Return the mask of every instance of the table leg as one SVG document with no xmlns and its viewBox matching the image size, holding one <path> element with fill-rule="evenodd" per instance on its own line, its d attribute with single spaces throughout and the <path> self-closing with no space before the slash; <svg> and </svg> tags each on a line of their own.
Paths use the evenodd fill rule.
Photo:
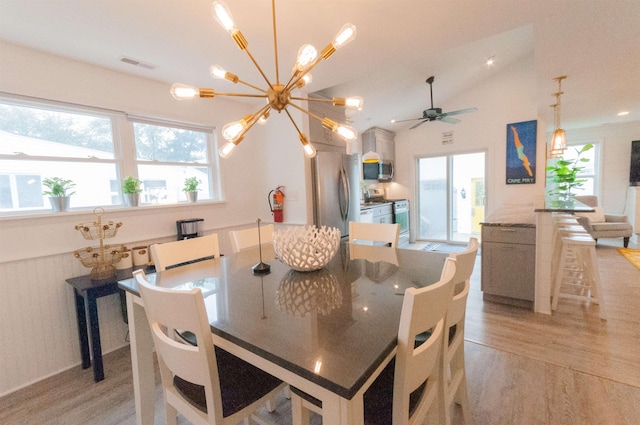
<svg viewBox="0 0 640 425">
<path fill-rule="evenodd" d="M 127 292 L 126 297 L 132 367 L 134 395 L 137 425 L 153 425 L 155 409 L 155 375 L 153 357 L 153 341 L 142 302 L 139 297 Z"/>
<path fill-rule="evenodd" d="M 87 332 L 86 314 L 84 298 L 74 287 L 74 292 L 76 308 L 76 314 L 78 330 L 80 350 L 82 361 L 82 368 L 86 369 L 91 366 L 91 362 L 89 350 L 88 331 Z"/>
<path fill-rule="evenodd" d="M 104 377 L 103 361 L 102 357 L 99 324 L 96 295 L 93 290 L 87 290 L 87 301 L 89 312 L 89 316 L 91 339 L 91 345 L 93 357 L 93 365 L 94 381 L 97 382 L 102 381 Z"/>
</svg>

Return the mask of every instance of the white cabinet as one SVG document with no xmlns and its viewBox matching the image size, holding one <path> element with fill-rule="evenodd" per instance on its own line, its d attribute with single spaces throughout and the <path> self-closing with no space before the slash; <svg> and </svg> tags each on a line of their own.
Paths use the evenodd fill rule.
<svg viewBox="0 0 640 425">
<path fill-rule="evenodd" d="M 309 130 L 310 142 L 315 145 L 318 144 L 322 144 L 336 146 L 344 148 L 345 144 L 344 140 L 332 131 L 324 127 L 318 119 L 309 116 Z M 340 124 L 345 124 L 345 119 L 344 108 L 335 106 L 330 102 L 318 102 L 308 101 L 308 107 L 310 112 L 322 118 L 329 118 Z"/>
<path fill-rule="evenodd" d="M 382 160 L 394 162 L 395 156 L 395 133 L 380 128 L 374 127 L 363 132 L 362 136 L 363 146 L 363 153 L 371 152 L 375 152 L 380 156 Z"/>
<path fill-rule="evenodd" d="M 535 227 L 528 227 L 493 225 L 495 226 L 483 224 L 482 229 L 481 264 L 481 286 L 484 300 L 505 303 L 525 307 L 532 308 L 535 294 L 535 251 L 536 231 Z"/>
</svg>

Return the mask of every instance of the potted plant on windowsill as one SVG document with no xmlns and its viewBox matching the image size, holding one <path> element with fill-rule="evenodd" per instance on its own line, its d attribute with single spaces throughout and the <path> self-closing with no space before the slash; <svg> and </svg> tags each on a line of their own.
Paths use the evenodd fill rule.
<svg viewBox="0 0 640 425">
<path fill-rule="evenodd" d="M 139 195 L 142 191 L 141 186 L 142 182 L 138 179 L 131 176 L 127 176 L 123 181 L 122 185 L 123 197 L 126 205 L 130 207 L 137 207 L 139 204 Z"/>
<path fill-rule="evenodd" d="M 196 202 L 198 193 L 198 187 L 202 182 L 198 178 L 194 177 L 185 178 L 183 190 L 186 194 L 188 202 Z"/>
<path fill-rule="evenodd" d="M 548 195 L 555 201 L 561 203 L 568 203 L 572 202 L 575 195 L 574 190 L 581 187 L 588 180 L 578 178 L 578 174 L 586 168 L 580 165 L 590 161 L 590 158 L 581 158 L 581 155 L 594 147 L 594 144 L 586 144 L 580 150 L 576 149 L 576 157 L 572 160 L 566 160 L 563 158 L 558 159 L 554 165 L 546 167 L 547 175 L 555 185 L 555 186 L 548 191 Z"/>
<path fill-rule="evenodd" d="M 58 177 L 52 177 L 50 178 L 46 178 L 41 182 L 48 190 L 43 191 L 43 195 L 48 196 L 52 208 L 54 212 L 67 211 L 69 206 L 69 200 L 71 195 L 75 194 L 75 191 L 67 192 L 75 186 L 75 183 L 71 180 Z"/>
</svg>

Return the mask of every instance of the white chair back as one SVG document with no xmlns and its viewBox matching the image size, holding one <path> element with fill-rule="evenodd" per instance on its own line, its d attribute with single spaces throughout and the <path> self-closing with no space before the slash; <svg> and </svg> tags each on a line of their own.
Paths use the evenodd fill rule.
<svg viewBox="0 0 640 425">
<path fill-rule="evenodd" d="M 477 257 L 477 252 L 479 245 L 477 238 L 470 238 L 466 250 L 459 253 L 452 253 L 448 256 L 456 260 L 456 272 L 453 279 L 454 285 L 454 295 L 446 317 L 443 341 L 442 364 L 442 379 L 440 383 L 440 396 L 444 401 L 444 409 L 445 425 L 451 425 L 450 405 L 455 401 L 461 405 L 465 423 L 470 425 L 474 422 L 470 410 L 467 387 L 464 354 L 464 335 L 467 300 L 470 288 L 470 280 Z"/>
<path fill-rule="evenodd" d="M 353 243 L 357 241 L 382 242 L 391 244 L 391 247 L 398 247 L 400 228 L 400 224 L 372 223 L 349 222 L 349 242 Z"/>
<path fill-rule="evenodd" d="M 271 244 L 273 240 L 274 224 L 260 225 L 260 232 L 258 237 L 258 228 L 256 227 L 248 229 L 238 230 L 229 232 L 229 236 L 231 244 L 232 252 L 236 253 L 242 250 L 257 246 L 260 244 Z"/>
<path fill-rule="evenodd" d="M 177 241 L 151 245 L 150 250 L 152 259 L 155 265 L 156 271 L 163 271 L 172 266 L 209 257 L 220 257 L 219 241 L 217 233 L 204 236 Z"/>
<path fill-rule="evenodd" d="M 445 316 L 450 305 L 454 289 L 453 280 L 456 270 L 456 261 L 452 258 L 446 258 L 440 281 L 435 284 L 419 289 L 409 288 L 405 292 L 399 328 L 395 368 L 393 396 L 393 423 L 398 425 L 419 424 L 423 423 L 432 404 L 437 397 L 441 376 L 440 359 L 444 329 Z M 409 416 L 410 394 L 425 384 L 425 386 L 412 415 Z M 416 336 L 430 330 L 430 337 L 422 344 L 415 346 Z"/>
</svg>

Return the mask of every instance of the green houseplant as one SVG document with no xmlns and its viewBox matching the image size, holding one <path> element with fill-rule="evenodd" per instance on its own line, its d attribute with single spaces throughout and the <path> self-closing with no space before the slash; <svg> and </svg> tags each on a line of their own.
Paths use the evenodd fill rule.
<svg viewBox="0 0 640 425">
<path fill-rule="evenodd" d="M 574 195 L 573 190 L 582 187 L 587 180 L 578 178 L 578 174 L 586 168 L 582 164 L 589 162 L 590 158 L 582 158 L 581 155 L 594 147 L 593 144 L 586 144 L 580 150 L 576 149 L 576 157 L 572 160 L 566 160 L 563 158 L 558 159 L 554 165 L 546 167 L 547 175 L 555 185 L 553 188 L 548 191 L 548 194 L 560 201 L 570 201 Z"/>
<path fill-rule="evenodd" d="M 71 180 L 58 177 L 52 177 L 50 178 L 46 178 L 41 182 L 48 190 L 43 190 L 43 195 L 48 196 L 52 207 L 53 211 L 67 211 L 68 209 L 70 196 L 76 193 L 74 192 L 69 192 L 76 184 Z"/>
<path fill-rule="evenodd" d="M 132 176 L 128 176 L 123 180 L 122 185 L 123 197 L 126 205 L 130 207 L 134 207 L 139 205 L 139 195 L 142 191 L 141 186 L 142 182 L 138 179 Z"/>
<path fill-rule="evenodd" d="M 198 186 L 203 182 L 196 177 L 189 177 L 185 179 L 184 184 L 182 191 L 186 193 L 189 202 L 197 202 Z"/>
</svg>

